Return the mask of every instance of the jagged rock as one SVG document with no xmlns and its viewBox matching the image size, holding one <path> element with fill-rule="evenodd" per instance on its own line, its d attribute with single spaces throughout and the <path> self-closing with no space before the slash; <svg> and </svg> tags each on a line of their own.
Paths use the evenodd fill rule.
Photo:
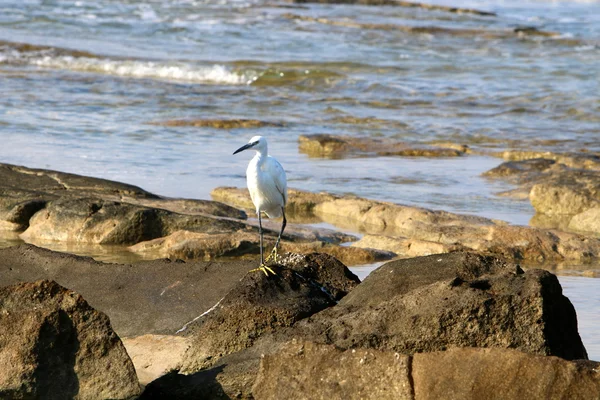
<svg viewBox="0 0 600 400">
<path fill-rule="evenodd" d="M 530 270 L 523 272 L 520 268 L 504 264 L 494 258 L 462 253 L 452 253 L 391 262 L 377 269 L 335 307 L 327 310 L 297 324 L 294 335 L 308 340 L 331 344 L 344 348 L 361 347 L 392 350 L 406 354 L 443 350 L 450 347 L 493 347 L 512 348 L 540 355 L 555 355 L 568 359 L 586 359 L 587 355 L 577 331 L 577 321 L 575 311 L 569 300 L 562 295 L 562 290 L 555 276 L 544 270 Z"/>
<path fill-rule="evenodd" d="M 33 398 L 56 399 L 76 398 L 83 399 L 129 399 L 139 394 L 141 390 L 133 365 L 119 338 L 113 330 L 106 315 L 93 309 L 80 295 L 63 287 L 52 281 L 39 281 L 32 283 L 25 283 L 0 288 L 0 363 L 3 367 L 0 371 L 0 398 Z"/>
<path fill-rule="evenodd" d="M 568 224 L 568 229 L 576 231 L 600 233 L 600 204 L 599 206 L 592 208 L 586 210 L 576 215 L 571 218 Z"/>
<path fill-rule="evenodd" d="M 374 248 L 392 252 L 401 257 L 413 257 L 447 253 L 467 249 L 465 246 L 441 243 L 431 241 L 398 237 L 393 237 L 381 235 L 365 235 L 358 241 L 352 244 L 353 247 L 368 248 Z"/>
<path fill-rule="evenodd" d="M 276 268 L 278 275 L 267 277 L 259 272 L 247 275 L 215 306 L 214 310 L 197 322 L 188 326 L 186 333 L 194 337 L 193 343 L 184 356 L 181 372 L 189 374 L 210 366 L 221 357 L 249 347 L 262 335 L 282 328 L 291 326 L 300 320 L 331 306 L 356 285 L 360 281 L 343 264 L 331 257 L 324 255 L 304 256 L 292 255 L 280 262 L 285 268 Z"/>
<path fill-rule="evenodd" d="M 256 314 L 257 324 L 244 313 L 213 314 L 213 321 L 221 321 L 220 325 L 212 322 L 201 326 L 192 335 L 205 352 L 191 351 L 187 370 L 185 362 L 181 371 L 166 375 L 147 386 L 143 399 L 172 397 L 183 398 L 289 398 L 292 392 L 297 399 L 307 393 L 306 398 L 320 397 L 319 393 L 327 393 L 328 397 L 341 398 L 354 383 L 362 381 L 354 373 L 370 374 L 360 368 L 360 359 L 364 359 L 374 371 L 399 372 L 397 361 L 413 360 L 411 354 L 434 351 L 463 346 L 490 347 L 489 352 L 503 352 L 508 347 L 535 354 L 556 354 L 569 359 L 586 358 L 586 353 L 578 334 L 575 312 L 571 304 L 561 293 L 560 285 L 552 274 L 538 269 L 526 272 L 497 258 L 471 253 L 458 252 L 391 262 L 378 269 L 352 290 L 343 289 L 338 304 L 290 324 L 268 319 L 272 312 L 267 311 Z M 271 288 L 274 282 L 263 286 L 253 285 L 251 298 L 264 298 L 268 304 L 279 303 L 286 297 L 294 299 L 296 292 L 287 289 L 272 300 Z M 321 267 L 313 261 L 328 262 L 326 256 L 313 256 L 311 261 L 297 255 L 297 267 L 310 264 L 315 272 L 325 273 L 333 270 Z M 376 385 L 377 379 L 370 380 L 374 386 L 364 386 L 380 398 L 386 398 L 383 390 L 401 389 L 389 383 L 398 381 L 388 377 L 381 388 Z M 286 344 L 292 340 L 317 343 L 298 351 L 298 344 Z M 339 274 L 337 281 L 352 286 L 352 281 Z M 444 371 L 451 377 L 454 367 L 450 364 Z M 259 360 L 266 360 L 259 377 Z M 241 298 L 237 289 L 227 296 Z M 277 384 L 281 388 L 278 396 L 272 396 Z M 234 345 L 241 350 L 225 355 Z M 213 354 L 213 358 L 207 359 L 208 348 Z M 411 357 L 398 356 L 394 353 L 404 353 Z M 257 309 L 257 305 L 250 305 L 248 309 Z M 252 338 L 247 332 L 257 332 Z"/>
</svg>

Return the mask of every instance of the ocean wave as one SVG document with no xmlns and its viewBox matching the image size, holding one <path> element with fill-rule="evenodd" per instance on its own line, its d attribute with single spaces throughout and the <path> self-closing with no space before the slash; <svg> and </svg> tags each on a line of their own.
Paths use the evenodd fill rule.
<svg viewBox="0 0 600 400">
<path fill-rule="evenodd" d="M 96 73 L 122 77 L 168 80 L 181 81 L 195 83 L 235 85 L 245 85 L 253 83 L 258 77 L 258 71 L 245 69 L 241 70 L 231 68 L 225 65 L 217 64 L 205 65 L 181 62 L 114 59 L 104 58 L 91 54 L 50 47 L 25 45 L 12 46 L 4 44 L 0 47 L 0 64 L 23 65 L 29 65 L 44 68 Z"/>
<path fill-rule="evenodd" d="M 29 64 L 47 68 L 65 69 L 88 72 L 100 73 L 125 77 L 160 79 L 202 83 L 241 85 L 251 83 L 255 77 L 252 73 L 231 70 L 223 65 L 215 65 L 199 66 L 190 64 L 147 61 L 112 60 L 108 59 L 80 58 L 70 56 L 54 57 L 47 56 L 30 60 Z"/>
</svg>

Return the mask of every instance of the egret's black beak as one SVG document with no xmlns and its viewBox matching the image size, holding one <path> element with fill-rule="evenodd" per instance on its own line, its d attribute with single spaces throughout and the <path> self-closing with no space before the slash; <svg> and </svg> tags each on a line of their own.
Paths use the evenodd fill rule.
<svg viewBox="0 0 600 400">
<path fill-rule="evenodd" d="M 249 143 L 245 145 L 236 150 L 233 154 L 235 155 L 236 154 L 253 146 L 256 143 Z"/>
</svg>

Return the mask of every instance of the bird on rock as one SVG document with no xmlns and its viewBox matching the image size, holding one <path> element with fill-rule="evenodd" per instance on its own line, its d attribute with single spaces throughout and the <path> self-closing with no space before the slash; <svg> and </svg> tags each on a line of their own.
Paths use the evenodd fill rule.
<svg viewBox="0 0 600 400">
<path fill-rule="evenodd" d="M 260 249 L 261 265 L 252 271 L 262 271 L 268 276 L 269 272 L 275 274 L 273 270 L 265 264 L 265 260 L 263 254 L 263 235 L 261 213 L 263 212 L 270 218 L 278 218 L 282 215 L 283 219 L 280 232 L 272 251 L 266 260 L 267 262 L 272 258 L 277 262 L 277 253 L 279 244 L 286 225 L 285 206 L 287 202 L 287 181 L 285 172 L 282 166 L 275 158 L 268 155 L 268 147 L 266 139 L 261 136 L 253 136 L 247 144 L 236 150 L 234 154 L 250 149 L 255 150 L 256 154 L 249 163 L 246 172 L 247 184 L 252 201 L 255 207 L 259 222 Z"/>
</svg>

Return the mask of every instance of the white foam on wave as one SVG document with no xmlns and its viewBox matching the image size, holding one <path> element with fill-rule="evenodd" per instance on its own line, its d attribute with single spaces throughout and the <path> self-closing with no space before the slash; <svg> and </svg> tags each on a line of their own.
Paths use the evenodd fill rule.
<svg viewBox="0 0 600 400">
<path fill-rule="evenodd" d="M 177 63 L 130 60 L 117 60 L 67 56 L 45 56 L 29 58 L 27 64 L 35 65 L 40 67 L 99 73 L 125 77 L 173 80 L 200 83 L 239 85 L 249 84 L 255 80 L 255 74 L 248 72 L 240 72 L 234 71 L 223 65 L 209 65 L 205 66 L 182 63 Z"/>
</svg>

